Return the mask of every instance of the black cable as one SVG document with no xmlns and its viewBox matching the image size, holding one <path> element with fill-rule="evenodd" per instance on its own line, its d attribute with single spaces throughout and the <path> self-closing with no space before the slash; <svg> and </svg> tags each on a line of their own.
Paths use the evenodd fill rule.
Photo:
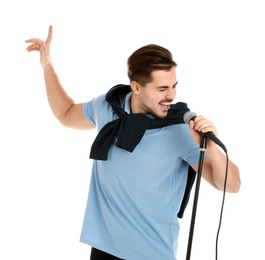
<svg viewBox="0 0 265 260">
<path fill-rule="evenodd" d="M 226 167 L 225 176 L 223 192 L 223 197 L 221 209 L 219 224 L 217 232 L 216 241 L 216 250 L 215 259 L 217 260 L 218 256 L 218 242 L 219 236 L 221 225 L 223 212 L 225 199 L 226 189 L 227 180 L 228 170 L 228 162 L 229 164 L 228 155 L 226 151 Z"/>
</svg>

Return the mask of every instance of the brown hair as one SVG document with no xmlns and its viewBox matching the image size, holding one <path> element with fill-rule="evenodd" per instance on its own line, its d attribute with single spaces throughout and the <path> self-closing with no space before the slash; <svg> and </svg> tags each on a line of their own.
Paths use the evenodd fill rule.
<svg viewBox="0 0 265 260">
<path fill-rule="evenodd" d="M 165 48 L 154 44 L 149 44 L 142 47 L 137 50 L 131 54 L 127 61 L 128 75 L 130 82 L 135 81 L 143 86 L 148 83 L 152 81 L 151 73 L 156 70 L 169 70 L 173 67 L 177 67 L 177 63 L 173 59 L 171 52 Z"/>
</svg>

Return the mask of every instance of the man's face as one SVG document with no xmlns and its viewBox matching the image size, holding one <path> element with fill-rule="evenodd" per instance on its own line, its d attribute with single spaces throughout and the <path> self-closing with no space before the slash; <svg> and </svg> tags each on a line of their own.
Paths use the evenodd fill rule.
<svg viewBox="0 0 265 260">
<path fill-rule="evenodd" d="M 172 68 L 170 71 L 159 70 L 152 72 L 153 81 L 145 85 L 144 87 L 140 86 L 139 95 L 138 111 L 145 114 L 149 113 L 154 115 L 159 118 L 165 118 L 172 102 L 176 96 L 176 87 L 177 83 L 176 74 L 176 69 Z"/>
</svg>

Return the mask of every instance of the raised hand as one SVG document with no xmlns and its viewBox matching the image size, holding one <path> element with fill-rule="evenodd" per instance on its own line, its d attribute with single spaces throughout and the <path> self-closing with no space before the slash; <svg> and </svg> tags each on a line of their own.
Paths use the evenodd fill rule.
<svg viewBox="0 0 265 260">
<path fill-rule="evenodd" d="M 50 24 L 49 29 L 48 36 L 46 40 L 47 41 L 44 41 L 39 38 L 32 38 L 25 41 L 27 43 L 32 43 L 25 49 L 29 52 L 34 51 L 39 51 L 40 53 L 40 61 L 41 65 L 43 68 L 44 69 L 48 66 L 46 65 L 52 64 L 50 52 L 50 46 L 52 38 L 53 29 L 51 25 Z"/>
</svg>

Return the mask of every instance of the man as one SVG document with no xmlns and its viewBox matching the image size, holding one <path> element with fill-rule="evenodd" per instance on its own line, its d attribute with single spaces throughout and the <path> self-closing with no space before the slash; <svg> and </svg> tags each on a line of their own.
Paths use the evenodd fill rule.
<svg viewBox="0 0 265 260">
<path fill-rule="evenodd" d="M 163 260 L 176 259 L 179 228 L 178 217 L 182 217 L 186 202 L 185 193 L 189 172 L 198 170 L 201 138 L 200 132 L 204 133 L 210 131 L 217 137 L 217 130 L 211 122 L 202 116 L 198 116 L 187 125 L 183 121 L 183 114 L 189 110 L 185 103 L 171 104 L 176 96 L 176 88 L 177 84 L 176 71 L 177 64 L 168 50 L 160 46 L 151 44 L 138 49 L 128 58 L 128 75 L 131 85 L 118 85 L 110 89 L 108 93 L 95 98 L 88 102 L 76 104 L 67 94 L 63 88 L 52 64 L 50 52 L 50 46 L 52 38 L 52 26 L 50 26 L 48 36 L 45 42 L 38 38 L 26 40 L 29 44 L 27 51 L 40 51 L 40 63 L 43 68 L 48 100 L 53 113 L 64 126 L 79 129 L 92 129 L 96 127 L 99 132 L 91 148 L 90 158 L 94 159 L 88 200 L 81 236 L 81 241 L 92 246 L 91 259 L 117 259 L 140 260 L 154 259 Z M 223 190 L 224 186 L 226 167 L 226 156 L 216 145 L 213 141 L 207 139 L 207 147 L 203 164 L 202 177 L 218 190 Z M 229 159 L 226 192 L 238 192 L 241 184 L 238 167 Z"/>
</svg>

